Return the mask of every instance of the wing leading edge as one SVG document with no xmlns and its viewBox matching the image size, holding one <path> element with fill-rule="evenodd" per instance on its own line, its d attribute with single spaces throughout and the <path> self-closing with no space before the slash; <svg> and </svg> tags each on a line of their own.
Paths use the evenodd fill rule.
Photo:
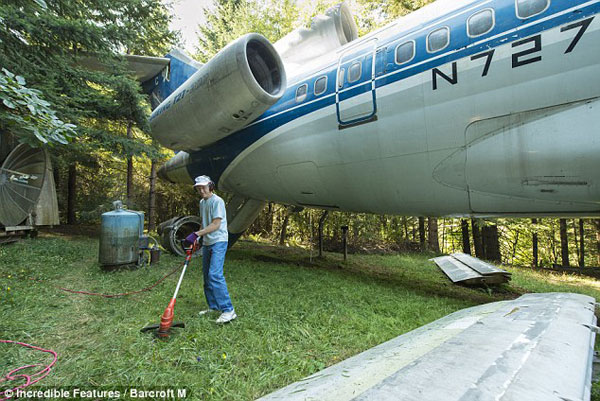
<svg viewBox="0 0 600 401">
<path fill-rule="evenodd" d="M 490 303 L 459 311 L 366 351 L 264 397 L 259 400 L 419 400 L 506 400 L 523 401 L 534 400 L 590 400 L 592 364 L 595 338 L 595 300 L 588 296 L 566 293 L 546 293 L 542 294 L 526 294 L 515 300 Z"/>
</svg>

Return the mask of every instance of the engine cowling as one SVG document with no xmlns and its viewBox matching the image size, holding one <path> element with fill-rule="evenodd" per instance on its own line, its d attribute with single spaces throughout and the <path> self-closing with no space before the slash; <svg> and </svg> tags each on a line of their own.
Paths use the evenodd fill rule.
<svg viewBox="0 0 600 401">
<path fill-rule="evenodd" d="M 283 61 L 288 77 L 292 77 L 306 69 L 307 64 L 327 54 L 334 54 L 337 49 L 358 38 L 358 29 L 348 5 L 344 2 L 328 9 L 325 14 L 316 16 L 312 21 L 310 28 L 298 28 L 279 40 L 273 45 Z"/>
<path fill-rule="evenodd" d="M 151 134 L 159 142 L 170 149 L 192 151 L 215 142 L 235 132 L 249 124 L 280 99 L 286 89 L 286 75 L 281 59 L 269 41 L 261 35 L 252 33 L 241 37 L 224 48 L 174 92 L 153 112 L 150 118 Z"/>
</svg>

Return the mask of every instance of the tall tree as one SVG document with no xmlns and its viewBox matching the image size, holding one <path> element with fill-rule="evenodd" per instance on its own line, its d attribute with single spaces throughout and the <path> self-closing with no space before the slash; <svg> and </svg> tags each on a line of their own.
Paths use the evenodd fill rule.
<svg viewBox="0 0 600 401">
<path fill-rule="evenodd" d="M 75 0 L 55 0 L 51 2 L 19 0 L 7 0 L 0 4 L 0 65 L 19 72 L 31 87 L 41 92 L 47 102 L 53 106 L 58 120 L 76 125 L 79 139 L 67 149 L 58 149 L 52 153 L 58 168 L 67 168 L 76 162 L 84 174 L 88 168 L 98 168 L 100 159 L 108 157 L 124 158 L 130 155 L 152 153 L 157 151 L 138 138 L 127 139 L 123 128 L 130 121 L 139 132 L 147 130 L 147 107 L 138 84 L 128 71 L 120 54 L 132 49 L 141 53 L 162 49 L 175 41 L 175 35 L 168 30 L 169 19 L 168 8 L 159 0 L 93 0 L 82 2 Z M 91 71 L 83 66 L 83 61 L 92 54 L 105 68 L 101 71 Z M 39 3 L 46 7 L 42 13 Z"/>
<path fill-rule="evenodd" d="M 260 33 L 273 43 L 292 30 L 299 16 L 299 12 L 295 1 L 289 0 L 216 0 L 214 9 L 205 9 L 206 24 L 198 26 L 198 38 L 196 58 L 203 62 L 208 61 L 229 43 L 250 32 Z"/>
<path fill-rule="evenodd" d="M 596 219 L 595 218 L 594 223 L 596 227 L 596 239 L 597 257 L 597 265 L 600 266 L 600 219 Z"/>
<path fill-rule="evenodd" d="M 152 232 L 156 229 L 156 192 L 157 168 L 157 162 L 154 158 L 151 161 L 151 168 L 149 180 L 149 194 L 148 217 L 148 230 Z"/>
<path fill-rule="evenodd" d="M 438 236 L 438 222 L 437 218 L 429 217 L 428 220 L 428 244 L 430 249 L 439 254 L 440 250 Z"/>
<path fill-rule="evenodd" d="M 490 224 L 482 226 L 481 233 L 484 251 L 483 250 L 484 258 L 496 262 L 501 262 L 501 256 L 500 252 L 499 239 L 498 228 L 496 224 Z"/>
<path fill-rule="evenodd" d="M 419 239 L 421 251 L 425 249 L 426 234 L 425 233 L 425 219 L 422 215 L 418 217 L 419 235 Z"/>
<path fill-rule="evenodd" d="M 560 225 L 560 239 L 561 249 L 562 267 L 569 267 L 569 250 L 568 243 L 567 224 L 566 219 L 559 219 Z"/>
<path fill-rule="evenodd" d="M 533 229 L 532 238 L 532 266 L 534 267 L 538 267 L 538 236 L 537 225 L 538 221 L 536 218 L 532 218 L 531 221 Z"/>
<path fill-rule="evenodd" d="M 584 221 L 583 219 L 579 219 L 579 238 L 580 242 L 579 249 L 579 267 L 585 267 L 585 232 Z"/>
<path fill-rule="evenodd" d="M 472 217 L 471 221 L 471 225 L 476 258 L 485 258 L 484 252 L 481 233 L 480 228 L 480 224 L 478 219 L 473 219 Z"/>
<path fill-rule="evenodd" d="M 462 249 L 463 253 L 467 254 L 471 254 L 471 250 L 469 234 L 469 230 L 468 223 L 466 219 L 461 219 L 461 223 L 462 245 Z"/>
</svg>

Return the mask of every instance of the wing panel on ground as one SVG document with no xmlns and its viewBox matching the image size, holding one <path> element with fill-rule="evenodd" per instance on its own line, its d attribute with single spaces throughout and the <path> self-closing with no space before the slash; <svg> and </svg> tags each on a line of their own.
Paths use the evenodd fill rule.
<svg viewBox="0 0 600 401">
<path fill-rule="evenodd" d="M 477 272 L 450 256 L 443 256 L 432 259 L 442 270 L 450 279 L 454 283 L 460 282 L 468 280 L 481 282 L 483 276 Z"/>
<path fill-rule="evenodd" d="M 564 293 L 543 294 L 526 294 L 515 300 L 486 304 L 456 312 L 446 317 L 366 351 L 262 398 L 259 400 L 379 400 L 451 401 L 456 400 L 547 400 L 590 400 L 591 371 L 595 334 L 588 326 L 595 325 L 594 299 L 584 295 Z"/>
<path fill-rule="evenodd" d="M 497 267 L 482 261 L 467 254 L 461 253 L 453 253 L 452 256 L 466 265 L 470 267 L 482 275 L 495 274 L 500 273 L 505 274 L 509 274 L 508 272 L 502 269 L 497 268 Z"/>
</svg>

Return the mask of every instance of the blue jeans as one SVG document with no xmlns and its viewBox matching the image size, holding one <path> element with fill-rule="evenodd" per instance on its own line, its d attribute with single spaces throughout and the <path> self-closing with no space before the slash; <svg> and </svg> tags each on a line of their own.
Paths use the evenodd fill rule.
<svg viewBox="0 0 600 401">
<path fill-rule="evenodd" d="M 233 310 L 233 308 L 228 291 L 227 286 L 223 273 L 223 268 L 228 242 L 218 242 L 212 245 L 203 245 L 202 249 L 204 286 L 204 291 L 207 302 L 210 309 L 218 310 L 224 312 L 228 312 Z"/>
</svg>

